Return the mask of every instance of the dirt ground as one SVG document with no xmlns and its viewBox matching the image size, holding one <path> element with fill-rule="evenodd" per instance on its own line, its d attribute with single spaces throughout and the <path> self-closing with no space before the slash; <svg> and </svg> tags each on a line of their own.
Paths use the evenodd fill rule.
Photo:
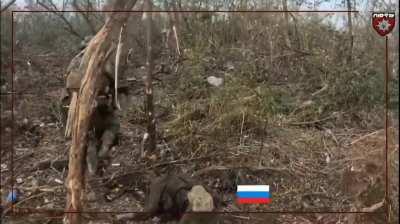
<svg viewBox="0 0 400 224">
<path fill-rule="evenodd" d="M 138 82 L 132 84 L 135 93 L 130 97 L 130 108 L 121 115 L 121 134 L 119 144 L 112 149 L 112 160 L 101 175 L 87 179 L 87 211 L 104 212 L 86 214 L 93 223 L 134 223 L 129 221 L 118 220 L 122 212 L 141 212 L 143 208 L 148 185 L 153 177 L 164 173 L 189 174 L 211 188 L 219 197 L 220 205 L 217 211 L 234 213 L 223 215 L 228 223 L 364 223 L 385 223 L 384 207 L 379 204 L 385 196 L 385 135 L 384 126 L 367 130 L 358 130 L 354 128 L 335 128 L 336 122 L 342 122 L 340 115 L 323 127 L 310 124 L 294 124 L 280 123 L 268 124 L 262 138 L 257 137 L 251 129 L 219 141 L 218 136 L 208 136 L 206 130 L 179 138 L 169 136 L 165 123 L 176 119 L 172 114 L 168 99 L 174 97 L 174 80 L 167 76 L 159 76 L 162 85 L 156 84 L 156 107 L 161 114 L 157 122 L 159 135 L 158 152 L 150 157 L 140 158 L 140 143 L 146 127 L 137 108 L 142 106 L 142 84 Z M 1 95 L 2 108 L 1 139 L 1 193 L 3 201 L 12 185 L 21 191 L 19 202 L 15 205 L 16 209 L 28 208 L 35 209 L 64 209 L 66 194 L 64 186 L 70 142 L 63 137 L 63 131 L 57 106 L 61 88 L 64 84 L 62 76 L 71 57 L 42 54 L 41 72 L 37 70 L 30 72 L 26 64 L 22 62 L 17 64 L 14 103 L 11 95 Z M 271 186 L 272 204 L 260 206 L 244 206 L 235 204 L 235 193 L 237 184 L 267 184 Z M 61 223 L 60 216 L 51 218 L 34 214 L 30 216 L 4 217 L 4 223 Z M 392 128 L 389 134 L 389 153 L 390 159 L 398 153 L 398 147 L 393 140 L 396 129 Z M 372 211 L 380 214 L 327 214 L 341 211 Z M 14 107 L 14 123 L 11 119 L 11 103 Z M 263 211 L 278 213 L 257 214 Z M 290 215 L 289 211 L 303 211 Z"/>
</svg>

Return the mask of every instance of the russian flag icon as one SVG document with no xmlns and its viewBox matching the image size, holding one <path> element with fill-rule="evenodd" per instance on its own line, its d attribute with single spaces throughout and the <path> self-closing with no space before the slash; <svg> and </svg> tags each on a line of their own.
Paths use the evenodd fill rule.
<svg viewBox="0 0 400 224">
<path fill-rule="evenodd" d="M 269 189 L 269 185 L 238 185 L 237 190 L 236 197 L 237 195 L 237 202 L 240 204 L 267 204 L 271 202 L 270 192 Z"/>
</svg>

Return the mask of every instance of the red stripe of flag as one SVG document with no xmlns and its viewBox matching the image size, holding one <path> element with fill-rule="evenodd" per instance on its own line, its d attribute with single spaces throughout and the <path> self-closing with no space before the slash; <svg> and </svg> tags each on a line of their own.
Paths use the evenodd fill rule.
<svg viewBox="0 0 400 224">
<path fill-rule="evenodd" d="M 237 199 L 238 203 L 241 204 L 267 204 L 271 202 L 271 199 L 269 198 L 241 198 Z"/>
</svg>

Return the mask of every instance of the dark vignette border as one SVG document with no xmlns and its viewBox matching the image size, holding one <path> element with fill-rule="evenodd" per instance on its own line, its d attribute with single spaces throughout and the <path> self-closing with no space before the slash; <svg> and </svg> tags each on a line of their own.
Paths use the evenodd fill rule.
<svg viewBox="0 0 400 224">
<path fill-rule="evenodd" d="M 390 213 L 389 192 L 388 157 L 388 127 L 389 123 L 388 116 L 388 108 L 389 96 L 388 92 L 389 72 L 389 67 L 388 56 L 389 52 L 388 45 L 388 35 L 385 38 L 385 87 L 384 91 L 385 97 L 385 166 L 385 211 L 381 212 L 346 211 L 283 211 L 250 211 L 228 212 L 209 212 L 207 213 L 222 214 L 293 214 L 386 214 L 386 221 L 389 221 Z M 223 10 L 216 10 L 212 11 L 206 10 L 154 10 L 149 11 L 137 10 L 125 11 L 121 10 L 63 10 L 58 12 L 101 12 L 105 13 L 114 12 L 162 12 L 195 13 L 214 12 L 237 13 L 283 13 L 287 12 L 308 13 L 359 13 L 359 10 L 278 10 L 239 10 L 235 11 Z M 11 128 L 11 153 L 10 157 L 11 169 L 11 190 L 14 190 L 14 168 L 13 164 L 14 156 L 14 102 L 15 98 L 14 85 L 14 75 L 15 71 L 14 62 L 14 39 L 15 35 L 14 18 L 14 13 L 20 13 L 29 12 L 33 13 L 38 12 L 56 12 L 51 10 L 41 10 L 37 11 L 31 10 L 16 10 L 12 12 L 12 18 L 11 22 L 12 27 L 11 32 L 12 39 L 11 50 L 11 65 L 10 67 L 12 76 L 11 87 L 11 93 L 5 95 L 11 94 L 11 117 L 12 121 Z M 70 213 L 84 213 L 91 214 L 106 213 L 110 214 L 125 213 L 131 213 L 135 214 L 140 213 L 147 213 L 145 212 L 113 211 L 112 212 L 102 211 L 82 211 L 78 212 L 74 211 L 67 211 L 59 209 L 52 209 L 16 208 L 12 204 L 11 209 L 11 216 L 30 214 L 43 214 L 55 218 Z"/>
</svg>

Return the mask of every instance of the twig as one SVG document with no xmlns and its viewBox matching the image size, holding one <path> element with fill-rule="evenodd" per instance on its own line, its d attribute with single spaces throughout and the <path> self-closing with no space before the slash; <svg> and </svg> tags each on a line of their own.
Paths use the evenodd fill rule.
<svg viewBox="0 0 400 224">
<path fill-rule="evenodd" d="M 197 176 L 198 176 L 202 175 L 211 171 L 220 170 L 227 170 L 231 169 L 225 166 L 211 166 L 209 167 L 204 168 L 200 170 L 199 170 L 192 174 L 192 177 Z"/>
<path fill-rule="evenodd" d="M 146 131 L 146 133 L 144 133 L 141 143 L 141 146 L 140 150 L 141 149 L 140 153 L 140 157 L 142 160 L 145 156 L 145 145 L 149 137 L 149 135 Z"/>
<path fill-rule="evenodd" d="M 325 129 L 327 132 L 332 138 L 335 142 L 337 146 L 339 146 L 339 142 L 333 132 L 329 129 Z"/>
<path fill-rule="evenodd" d="M 62 188 L 65 186 L 61 185 L 56 185 L 58 186 L 50 187 L 46 186 L 30 187 L 18 187 L 18 189 L 26 191 L 33 191 L 50 192 L 56 192 L 54 191 L 58 189 L 58 188 Z"/>
<path fill-rule="evenodd" d="M 262 166 L 261 161 L 262 163 L 262 157 L 261 155 L 263 150 L 264 144 L 264 139 L 266 134 L 267 136 L 266 128 L 267 130 L 267 121 L 264 121 L 264 127 L 262 135 L 260 148 L 259 151 L 259 156 L 258 154 L 259 159 L 258 163 L 260 167 Z"/>
<path fill-rule="evenodd" d="M 382 201 L 380 202 L 375 204 L 369 207 L 365 208 L 362 209 L 363 212 L 373 212 L 383 207 L 384 205 L 384 201 Z"/>
<path fill-rule="evenodd" d="M 27 154 L 21 156 L 21 157 L 17 158 L 12 162 L 16 163 L 14 162 L 24 159 L 28 157 L 30 157 L 35 153 L 32 152 Z"/>
<path fill-rule="evenodd" d="M 42 2 L 41 1 L 37 1 L 38 4 L 47 10 L 54 13 L 55 14 L 60 18 L 62 19 L 65 24 L 66 24 L 67 28 L 70 32 L 71 33 L 77 37 L 81 40 L 85 39 L 75 30 L 71 24 L 65 17 L 62 13 L 58 13 L 57 10 L 58 12 L 57 8 L 53 9 L 53 10 L 48 6 Z M 53 5 L 55 7 L 54 3 L 51 1 L 50 0 L 51 5 Z"/>
<path fill-rule="evenodd" d="M 129 172 L 117 175 L 113 174 L 112 176 L 108 176 L 101 179 L 106 180 L 108 181 L 108 182 L 114 179 L 120 178 L 121 177 L 130 175 L 138 173 L 148 172 L 151 169 L 157 168 L 163 166 L 171 165 L 176 164 L 188 162 L 193 162 L 191 161 L 206 159 L 211 157 L 215 157 L 217 154 L 218 153 L 214 153 L 209 155 L 193 158 L 183 159 L 170 161 L 158 163 L 147 167 L 145 167 L 146 163 L 142 163 L 130 168 L 131 167 L 127 167 L 129 170 L 133 170 Z"/>
<path fill-rule="evenodd" d="M 332 197 L 326 194 L 328 193 L 325 192 L 316 192 L 312 193 L 305 193 L 301 195 L 301 198 L 308 197 L 321 197 L 329 199 L 332 199 Z"/>
<path fill-rule="evenodd" d="M 297 126 L 308 125 L 313 125 L 319 123 L 335 118 L 335 116 L 331 116 L 333 115 L 329 116 L 325 118 L 317 120 L 311 121 L 300 122 L 296 122 L 284 123 L 287 125 Z"/>
<path fill-rule="evenodd" d="M 313 95 L 313 97 L 328 89 L 329 85 L 327 84 L 325 84 L 322 88 L 311 94 L 312 97 Z"/>
<path fill-rule="evenodd" d="M 42 161 L 36 164 L 35 167 L 31 168 L 31 171 L 34 171 L 38 169 L 38 170 L 42 170 L 47 169 L 53 167 L 57 169 L 61 169 L 67 167 L 68 165 L 68 160 L 66 159 L 64 160 L 58 160 L 54 161 L 48 160 Z"/>
<path fill-rule="evenodd" d="M 265 167 L 257 167 L 256 169 L 252 169 L 248 168 L 248 169 L 256 171 L 265 171 L 280 172 L 288 172 L 290 171 L 286 168 L 281 168 Z M 247 168 L 246 166 L 245 168 Z"/>
<path fill-rule="evenodd" d="M 196 172 L 192 175 L 193 177 L 203 175 L 206 173 L 217 170 L 222 171 L 230 170 L 234 170 L 247 169 L 253 171 L 262 171 L 281 172 L 286 172 L 290 171 L 286 168 L 276 168 L 260 166 L 256 168 L 252 167 L 235 167 L 217 166 L 212 166 L 203 169 Z"/>
<path fill-rule="evenodd" d="M 231 215 L 232 218 L 244 220 L 251 220 L 251 218 L 247 216 L 241 216 L 235 215 Z"/>
<path fill-rule="evenodd" d="M 184 159 L 170 161 L 166 162 L 162 162 L 157 164 L 155 164 L 147 168 L 147 169 L 151 169 L 159 167 L 168 165 L 177 164 L 181 163 L 194 161 L 196 160 L 200 160 L 208 158 L 215 156 L 216 156 L 215 152 L 214 154 L 198 157 L 194 158 Z"/>
<path fill-rule="evenodd" d="M 352 145 L 368 137 L 376 134 L 384 130 L 385 129 L 380 129 L 382 130 L 378 130 L 363 136 L 351 142 L 350 145 Z"/>
<path fill-rule="evenodd" d="M 5 210 L 3 212 L 2 216 L 6 215 L 13 206 L 16 206 L 22 204 L 22 203 L 38 197 L 43 195 L 49 192 L 43 192 L 38 194 L 37 194 L 24 199 L 12 205 L 13 204 L 9 204 Z"/>
<path fill-rule="evenodd" d="M 115 61 L 115 76 L 114 80 L 115 90 L 115 105 L 118 110 L 122 110 L 121 109 L 118 99 L 118 70 L 120 58 L 121 53 L 121 49 L 124 44 L 122 39 L 123 33 L 125 29 L 126 23 L 124 23 L 121 27 L 119 35 L 118 43 L 116 52 Z"/>
<path fill-rule="evenodd" d="M 177 28 L 177 24 L 179 24 L 179 20 L 178 13 L 174 12 L 171 18 L 170 19 L 172 18 L 171 23 L 172 21 L 172 28 L 173 30 L 176 43 L 176 48 L 178 55 L 178 57 L 180 57 L 182 56 L 180 48 L 178 33 Z M 172 7 L 173 11 L 177 11 L 176 1 L 172 1 Z"/>
<path fill-rule="evenodd" d="M 242 120 L 241 124 L 240 137 L 239 143 L 240 147 L 242 145 L 243 131 L 245 116 L 245 114 L 243 110 L 242 113 Z"/>
<path fill-rule="evenodd" d="M 78 100 L 77 92 L 74 91 L 72 94 L 70 104 L 68 109 L 68 113 L 65 130 L 64 136 L 67 138 L 71 137 L 73 121 L 75 120 L 75 115 L 76 107 Z"/>
<path fill-rule="evenodd" d="M 203 145 L 201 143 L 192 155 L 191 155 L 190 159 L 194 158 L 194 156 L 196 156 L 198 152 L 202 149 Z"/>
<path fill-rule="evenodd" d="M 224 220 L 228 220 L 232 222 L 229 222 L 229 223 L 233 222 L 236 223 L 235 219 L 248 220 L 252 220 L 262 222 L 264 223 L 265 221 L 265 219 L 255 218 L 257 217 L 253 217 L 249 216 L 251 217 L 236 215 L 228 214 L 224 214 L 221 216 L 224 216 Z M 229 211 L 228 213 L 230 213 Z"/>
<path fill-rule="evenodd" d="M 289 117 L 292 116 L 300 110 L 305 108 L 309 106 L 314 104 L 315 103 L 311 100 L 306 100 L 308 101 L 304 101 L 300 106 L 296 108 L 290 113 Z"/>
<path fill-rule="evenodd" d="M 45 209 L 27 208 L 18 208 L 14 207 L 13 212 L 15 214 L 21 215 L 22 216 L 25 214 L 31 214 L 35 213 L 36 214 L 40 214 L 44 216 L 55 218 L 64 216 L 64 214 L 69 211 L 67 211 L 63 209 Z"/>
<path fill-rule="evenodd" d="M 135 213 L 125 213 L 121 214 L 117 214 L 116 217 L 117 220 L 122 221 L 131 219 L 135 218 L 136 213 L 135 215 Z"/>
<path fill-rule="evenodd" d="M 122 189 L 117 193 L 112 196 L 111 193 L 113 192 L 109 191 L 106 197 L 106 200 L 109 202 L 111 202 L 119 198 L 125 194 L 126 192 L 127 194 L 127 189 L 125 188 L 126 189 Z"/>
<path fill-rule="evenodd" d="M 5 11 L 5 10 L 11 6 L 16 0 L 12 0 L 6 4 L 1 8 L 1 12 Z"/>
<path fill-rule="evenodd" d="M 89 18 L 89 14 L 91 13 L 85 13 L 85 9 L 83 9 L 78 5 L 77 0 L 73 0 L 72 2 L 72 6 L 78 11 L 79 11 L 82 16 L 89 27 L 91 32 L 93 35 L 96 34 L 96 30 L 94 25 L 90 19 Z M 91 8 L 89 4 L 88 5 L 89 10 Z M 90 3 L 89 1 L 88 3 Z"/>
</svg>

